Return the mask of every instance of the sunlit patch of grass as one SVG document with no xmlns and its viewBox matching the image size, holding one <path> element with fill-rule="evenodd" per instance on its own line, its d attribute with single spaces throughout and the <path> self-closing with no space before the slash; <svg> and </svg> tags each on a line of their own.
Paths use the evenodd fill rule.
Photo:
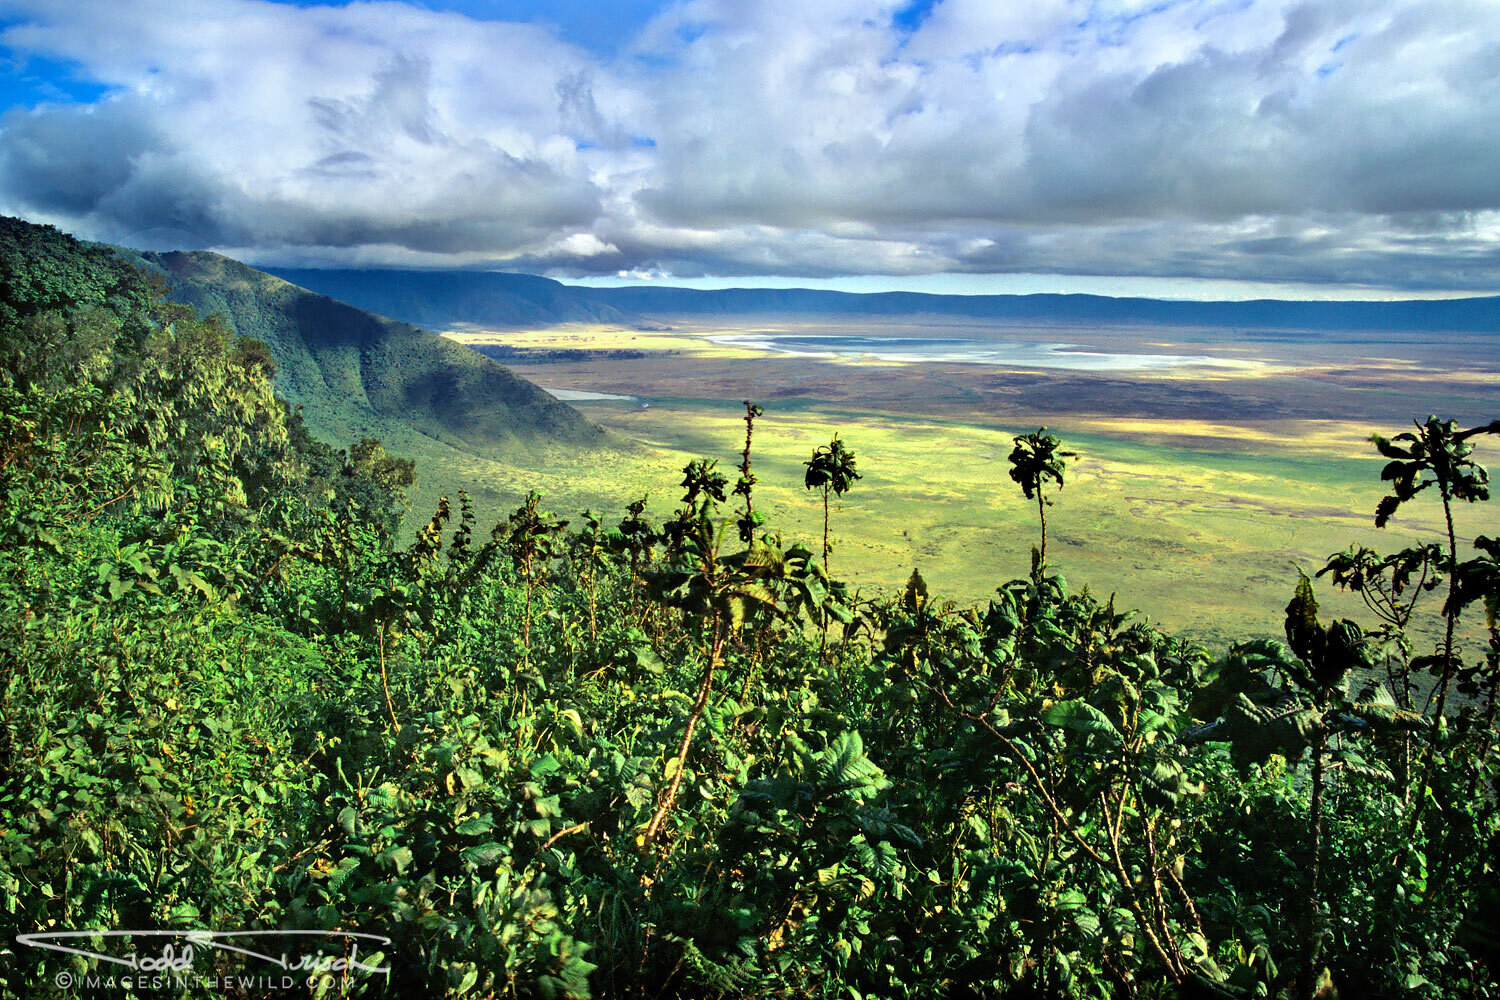
<svg viewBox="0 0 1500 1000">
<path fill-rule="evenodd" d="M 1165 400 L 1185 385 L 1305 373 L 1314 388 L 1334 368 L 1376 379 L 1364 392 L 1395 414 L 1390 422 L 1243 418 L 1232 412 L 1166 419 L 1083 413 L 1028 413 L 1011 403 L 1003 420 L 988 415 L 994 401 L 937 377 L 904 382 L 897 363 L 852 359 L 807 361 L 826 397 L 774 396 L 795 370 L 773 352 L 707 339 L 720 334 L 876 333 L 1086 343 L 1090 332 L 1037 325 L 997 330 L 958 321 L 832 320 L 813 322 L 747 317 L 673 322 L 672 329 L 650 331 L 582 324 L 531 332 L 450 331 L 453 340 L 536 349 L 639 350 L 646 360 L 524 366 L 521 372 L 548 385 L 634 394 L 638 400 L 582 404 L 584 413 L 617 433 L 618 450 L 586 452 L 559 450 L 481 459 L 428 443 L 419 503 L 428 503 L 460 482 L 474 483 L 481 515 L 500 516 L 534 486 L 546 492 L 546 503 L 564 514 L 589 506 L 615 516 L 629 500 L 649 492 L 657 517 L 669 513 L 677 500 L 681 466 L 693 457 L 716 457 L 728 472 L 744 437 L 739 395 L 750 394 L 768 406 L 756 432 L 757 505 L 786 536 L 813 540 L 822 526 L 817 499 L 802 488 L 802 462 L 837 431 L 856 452 L 864 478 L 834 510 L 833 571 L 872 591 L 894 589 L 916 566 L 943 593 L 963 601 L 983 600 L 1003 580 L 1024 574 L 1036 536 L 1035 512 L 1007 476 L 1011 436 L 1045 424 L 1080 454 L 1049 517 L 1049 559 L 1075 584 L 1111 592 L 1170 627 L 1208 638 L 1278 633 L 1297 564 L 1312 573 L 1330 553 L 1358 542 L 1388 552 L 1442 534 L 1437 505 L 1410 504 L 1386 532 L 1373 529 L 1373 508 L 1383 492 L 1370 432 L 1398 432 L 1412 406 L 1460 405 L 1459 383 L 1479 388 L 1488 376 L 1439 373 L 1404 357 L 1309 361 L 1297 348 L 1269 357 L 1262 347 L 1214 341 L 1214 352 L 1258 361 L 1243 368 L 1131 373 L 1133 382 L 1159 384 Z M 1203 353 L 1199 335 L 1114 331 L 1107 350 Z M 1470 506 L 1458 509 L 1460 538 L 1495 532 Z M 1331 613 L 1364 618 L 1358 601 L 1321 589 Z M 1500 449 L 1484 444 L 1482 461 L 1500 460 Z M 743 387 L 712 399 L 725 380 Z"/>
<path fill-rule="evenodd" d="M 1134 418 L 1108 417 L 1104 418 L 1081 418 L 1076 421 L 1080 426 L 1101 434 L 1150 442 L 1189 441 L 1198 446 L 1218 446 L 1236 450 L 1263 450 L 1269 448 L 1282 451 L 1331 453 L 1347 457 L 1369 456 L 1369 430 L 1344 422 L 1334 421 L 1220 422 L 1186 419 Z"/>
<path fill-rule="evenodd" d="M 1297 564 L 1313 572 L 1328 554 L 1357 541 L 1386 551 L 1441 532 L 1438 513 L 1412 504 L 1386 532 L 1372 528 L 1381 464 L 1353 427 L 1318 426 L 1298 441 L 1287 427 L 1255 439 L 1262 450 L 1208 450 L 1161 445 L 1124 436 L 1143 429 L 1127 424 L 1102 434 L 1100 422 L 1060 420 L 1049 425 L 1080 453 L 1049 517 L 1049 560 L 1077 586 L 1087 584 L 1097 593 L 1119 592 L 1125 602 L 1168 626 L 1208 639 L 1249 634 L 1278 634 Z M 782 412 L 771 406 L 756 427 L 756 504 L 788 538 L 815 539 L 822 521 L 816 498 L 802 487 L 803 461 L 836 432 L 855 450 L 864 479 L 833 510 L 833 571 L 871 592 L 896 588 L 917 566 L 938 591 L 964 601 L 983 600 L 999 583 L 1025 573 L 1036 535 L 1035 512 L 1006 475 L 1012 436 L 1036 425 L 982 426 L 964 422 L 841 412 L 810 406 Z M 566 516 L 589 506 L 617 517 L 630 499 L 649 493 L 656 517 L 669 513 L 677 500 L 681 465 L 695 456 L 715 457 L 726 470 L 736 461 L 744 430 L 736 403 L 658 402 L 650 407 L 587 406 L 588 415 L 637 443 L 635 447 L 599 452 L 559 449 L 488 460 L 429 443 L 410 442 L 423 461 L 415 505 L 419 511 L 464 484 L 474 495 L 482 519 L 503 516 L 533 487 L 544 491 L 546 505 Z M 1460 508 L 1460 535 L 1485 532 L 1474 508 Z M 1328 594 L 1330 613 L 1356 615 L 1358 602 Z M 1225 435 L 1225 427 L 1197 428 Z"/>
<path fill-rule="evenodd" d="M 538 331 L 495 331 L 469 326 L 444 331 L 443 336 L 468 346 L 503 345 L 516 348 L 540 350 L 648 350 L 658 352 L 671 351 L 726 359 L 764 356 L 768 352 L 740 346 L 719 344 L 696 334 L 674 331 L 659 331 L 581 324 L 569 324 Z"/>
</svg>

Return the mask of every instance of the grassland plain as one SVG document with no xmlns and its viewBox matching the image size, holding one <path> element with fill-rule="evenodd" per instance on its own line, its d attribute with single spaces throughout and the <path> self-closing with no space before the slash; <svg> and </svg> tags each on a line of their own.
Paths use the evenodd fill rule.
<svg viewBox="0 0 1500 1000">
<path fill-rule="evenodd" d="M 542 450 L 494 461 L 402 441 L 424 459 L 418 505 L 466 483 L 484 512 L 501 513 L 532 485 L 545 491 L 547 505 L 565 516 L 588 506 L 614 514 L 631 498 L 648 493 L 658 514 L 668 512 L 677 498 L 677 472 L 690 457 L 715 456 L 725 468 L 734 464 L 743 439 L 741 398 L 754 398 L 768 408 L 756 431 L 757 504 L 785 534 L 814 538 L 821 513 L 802 485 L 802 461 L 836 432 L 854 448 L 864 480 L 835 508 L 833 570 L 870 591 L 895 587 L 916 567 L 944 594 L 962 601 L 982 600 L 999 582 L 1024 574 L 1036 533 L 1035 513 L 1006 474 L 1012 435 L 1046 424 L 1080 454 L 1050 515 L 1051 562 L 1074 583 L 1103 596 L 1117 590 L 1149 618 L 1210 643 L 1247 634 L 1277 635 L 1298 565 L 1313 573 L 1330 553 L 1357 542 L 1387 551 L 1442 532 L 1437 504 L 1412 504 L 1383 532 L 1372 526 L 1382 463 L 1367 440 L 1371 432 L 1394 433 L 1417 411 L 1482 413 L 1494 385 L 1408 357 L 1371 358 L 1367 346 L 1323 343 L 1270 353 L 1237 343 L 1218 348 L 1254 362 L 1234 371 L 1163 372 L 1152 375 L 980 371 L 977 365 L 906 365 L 866 360 L 794 358 L 707 338 L 736 330 L 706 327 L 659 332 L 583 327 L 520 332 L 459 329 L 448 336 L 477 347 L 504 343 L 516 372 L 545 387 L 628 396 L 624 399 L 573 402 L 618 436 L 614 451 Z M 1476 509 L 1460 509 L 1459 537 L 1495 532 Z M 1172 351 L 1183 344 L 1139 336 L 1130 349 Z M 1330 611 L 1357 615 L 1357 601 L 1327 594 Z M 1326 416 L 1339 408 L 1358 414 L 1345 420 Z"/>
</svg>

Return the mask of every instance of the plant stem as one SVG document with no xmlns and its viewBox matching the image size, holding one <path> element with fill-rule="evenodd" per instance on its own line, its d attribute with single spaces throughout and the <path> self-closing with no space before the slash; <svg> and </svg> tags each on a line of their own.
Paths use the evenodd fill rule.
<svg viewBox="0 0 1500 1000">
<path fill-rule="evenodd" d="M 1425 792 L 1435 766 L 1438 741 L 1437 724 L 1442 720 L 1449 686 L 1453 671 L 1452 645 L 1457 613 L 1454 603 L 1454 594 L 1456 587 L 1456 537 L 1452 519 L 1449 487 L 1446 479 L 1438 479 L 1448 532 L 1448 567 L 1449 577 L 1448 598 L 1445 606 L 1446 626 L 1444 644 L 1444 661 L 1433 715 L 1434 727 L 1431 739 L 1426 748 L 1419 781 L 1416 787 L 1416 799 L 1413 803 L 1404 842 L 1411 843 L 1427 799 Z"/>
<path fill-rule="evenodd" d="M 387 623 L 382 619 L 378 636 L 379 662 L 383 691 L 389 715 L 394 731 L 400 733 L 401 727 L 395 714 L 389 687 L 385 653 L 385 635 Z"/>
<path fill-rule="evenodd" d="M 746 411 L 745 421 L 746 425 L 746 434 L 740 469 L 742 482 L 744 483 L 745 517 L 747 525 L 753 525 L 753 508 L 751 490 L 751 455 L 754 415 L 753 404 L 747 399 L 744 403 Z M 753 539 L 753 527 L 750 532 Z"/>
<path fill-rule="evenodd" d="M 1299 980 L 1299 991 L 1304 1000 L 1312 1000 L 1316 990 L 1316 969 L 1320 951 L 1321 935 L 1317 927 L 1321 850 L 1324 779 L 1324 735 L 1320 732 L 1312 748 L 1313 760 L 1312 791 L 1309 827 L 1311 859 L 1305 909 L 1303 970 Z"/>
<path fill-rule="evenodd" d="M 829 541 L 829 507 L 830 487 L 825 485 L 823 491 L 823 540 L 822 549 L 824 570 L 828 573 L 830 552 Z"/>
<path fill-rule="evenodd" d="M 1039 558 L 1039 570 L 1045 566 L 1046 560 L 1047 536 L 1045 514 L 1045 507 L 1042 488 L 1038 483 L 1037 496 L 1041 534 L 1041 538 Z"/>
<path fill-rule="evenodd" d="M 1454 601 L 1457 574 L 1456 539 L 1451 509 L 1451 499 L 1447 481 L 1440 481 L 1439 485 L 1446 522 L 1448 545 L 1448 570 L 1449 578 L 1444 645 L 1444 660 L 1438 695 L 1434 711 L 1434 719 L 1442 718 L 1453 670 L 1453 642 L 1458 610 Z"/>
<path fill-rule="evenodd" d="M 827 574 L 830 551 L 829 544 L 829 506 L 830 486 L 825 485 L 823 491 L 823 567 Z M 820 631 L 819 662 L 820 666 L 826 666 L 826 652 L 828 628 L 828 615 L 826 606 L 820 609 Z M 829 579 L 831 584 L 831 575 Z"/>
<path fill-rule="evenodd" d="M 529 670 L 529 661 L 532 590 L 531 563 L 529 555 L 524 561 L 523 570 L 525 577 L 525 593 L 523 615 L 523 634 L 522 638 L 523 654 L 523 670 Z"/>
<path fill-rule="evenodd" d="M 723 643 L 722 626 L 716 614 L 709 659 L 676 756 L 677 767 L 666 793 L 652 817 L 644 834 L 644 840 L 648 844 L 654 840 L 666 816 L 670 812 L 678 793 L 693 735 L 707 704 Z"/>
<path fill-rule="evenodd" d="M 597 569 L 589 572 L 588 583 L 589 628 L 591 641 L 597 641 Z"/>
</svg>

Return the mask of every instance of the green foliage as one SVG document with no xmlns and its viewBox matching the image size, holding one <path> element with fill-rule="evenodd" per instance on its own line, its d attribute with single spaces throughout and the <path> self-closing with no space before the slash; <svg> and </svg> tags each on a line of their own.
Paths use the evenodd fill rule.
<svg viewBox="0 0 1500 1000">
<path fill-rule="evenodd" d="M 855 454 L 836 435 L 828 445 L 816 447 L 810 459 L 805 462 L 804 487 L 809 490 L 821 490 L 823 505 L 823 563 L 827 565 L 830 551 L 829 538 L 829 496 L 842 496 L 853 488 L 853 483 L 863 477 L 857 472 Z"/>
<path fill-rule="evenodd" d="M 1479 434 L 1500 432 L 1500 421 L 1458 432 L 1454 421 L 1445 421 L 1430 415 L 1425 422 L 1416 422 L 1417 433 L 1406 432 L 1390 438 L 1374 435 L 1372 439 L 1381 455 L 1390 460 L 1381 473 L 1382 480 L 1391 482 L 1393 493 L 1381 500 L 1376 512 L 1376 525 L 1382 528 L 1400 506 L 1431 485 L 1438 485 L 1446 503 L 1449 497 L 1471 502 L 1489 499 L 1487 471 L 1470 460 L 1474 448 L 1469 439 Z"/>
<path fill-rule="evenodd" d="M 754 517 L 751 407 L 735 491 L 711 458 L 685 468 L 679 509 L 660 526 L 641 497 L 617 521 L 588 511 L 571 523 L 545 510 L 535 492 L 485 538 L 466 494 L 442 501 L 403 548 L 396 530 L 416 469 L 367 438 L 342 451 L 322 442 L 274 393 L 265 349 L 172 306 L 93 250 L 50 233 L 19 232 L 0 383 L 0 937 L 51 929 L 354 929 L 386 936 L 389 978 L 351 973 L 332 991 L 358 996 L 1304 997 L 1331 985 L 1347 996 L 1494 996 L 1499 768 L 1495 721 L 1500 544 L 1481 536 L 1470 559 L 1428 544 L 1386 558 L 1362 549 L 1333 556 L 1322 574 L 1367 597 L 1378 627 L 1321 618 L 1312 579 L 1296 582 L 1282 640 L 1250 639 L 1219 653 L 1182 641 L 1036 567 L 975 607 L 945 601 L 914 571 L 903 593 L 860 601 L 817 558 L 817 539 L 789 540 Z M 1401 632 L 1422 613 L 1484 616 L 1491 644 L 1478 660 L 1438 649 L 1461 694 L 1441 717 L 1381 682 L 1413 652 Z M 0 994 L 34 995 L 59 974 L 98 971 L 96 960 L 16 946 L 0 971 Z M 1040 505 L 1071 455 L 1043 432 L 1017 440 L 1022 489 Z M 839 496 L 855 481 L 853 455 L 835 438 L 815 487 Z M 1442 609 L 1420 604 L 1442 579 L 1452 588 Z M 1460 455 L 1441 476 L 1481 482 Z M 227 953 L 215 973 L 259 971 Z M 34 364 L 37 344 L 64 361 Z"/>
<path fill-rule="evenodd" d="M 755 511 L 753 504 L 753 487 L 757 480 L 751 468 L 751 456 L 755 419 L 764 415 L 764 407 L 746 400 L 744 404 L 746 412 L 745 418 L 746 434 L 739 475 L 733 493 L 744 500 L 744 512 L 736 523 L 741 541 L 747 543 L 753 540 L 756 530 L 765 523 L 765 513 Z"/>
<path fill-rule="evenodd" d="M 1449 581 L 1448 598 L 1444 605 L 1445 635 L 1442 646 L 1434 654 L 1412 663 L 1424 665 L 1439 678 L 1434 715 L 1444 717 L 1451 680 L 1463 670 L 1455 651 L 1455 626 L 1465 603 L 1459 595 L 1460 577 L 1457 540 L 1452 513 L 1453 501 L 1472 503 L 1489 500 L 1488 471 L 1471 459 L 1474 447 L 1470 439 L 1483 434 L 1500 434 L 1500 420 L 1459 432 L 1454 421 L 1429 415 L 1425 422 L 1415 421 L 1417 434 L 1406 432 L 1388 439 L 1378 434 L 1371 437 L 1378 451 L 1390 460 L 1381 472 L 1381 479 L 1392 483 L 1393 492 L 1381 500 L 1376 509 L 1376 525 L 1382 528 L 1401 505 L 1432 485 L 1437 485 L 1447 527 L 1445 570 Z M 1432 767 L 1433 757 L 1429 751 L 1425 767 Z M 1425 800 L 1419 800 L 1419 812 Z"/>
<path fill-rule="evenodd" d="M 127 311 L 143 302 L 137 274 L 107 246 L 82 243 L 50 226 L 33 225 L 14 218 L 0 217 L 0 322 L 13 331 L 18 320 L 44 312 L 84 310 L 102 306 L 112 311 Z"/>
<path fill-rule="evenodd" d="M 1076 453 L 1060 450 L 1061 440 L 1041 427 L 1035 432 L 1015 437 L 1013 450 L 1008 457 L 1010 478 L 1021 486 L 1025 498 L 1037 500 L 1041 536 L 1040 547 L 1035 551 L 1033 575 L 1040 579 L 1046 559 L 1046 517 L 1045 508 L 1054 502 L 1044 496 L 1047 480 L 1055 482 L 1059 490 L 1063 487 L 1067 459 L 1076 458 Z"/>
<path fill-rule="evenodd" d="M 1060 451 L 1061 440 L 1041 427 L 1036 432 L 1016 437 L 1013 442 L 1015 446 L 1008 459 L 1011 465 L 1010 478 L 1020 485 L 1026 498 L 1033 499 L 1044 491 L 1046 481 L 1050 479 L 1061 489 L 1064 483 L 1065 460 L 1077 456 L 1071 452 Z"/>
<path fill-rule="evenodd" d="M 811 458 L 805 463 L 806 469 L 804 484 L 808 490 L 825 489 L 840 497 L 851 489 L 854 482 L 862 477 L 856 470 L 855 455 L 836 435 L 828 445 L 816 448 Z"/>
</svg>

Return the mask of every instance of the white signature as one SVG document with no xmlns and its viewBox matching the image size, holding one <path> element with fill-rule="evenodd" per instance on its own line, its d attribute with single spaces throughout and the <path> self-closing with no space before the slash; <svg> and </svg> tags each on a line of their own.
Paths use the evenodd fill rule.
<svg viewBox="0 0 1500 1000">
<path fill-rule="evenodd" d="M 184 972 L 192 967 L 195 947 L 236 953 L 292 971 L 306 971 L 316 974 L 355 971 L 390 976 L 390 968 L 358 961 L 360 941 L 389 946 L 391 939 L 383 936 L 356 932 L 309 930 L 212 931 L 202 930 L 85 930 L 23 934 L 16 937 L 16 943 L 118 964 L 140 972 Z M 277 955 L 264 953 L 233 942 L 249 943 L 258 938 L 321 938 L 345 942 L 350 949 L 348 955 L 288 954 L 284 949 Z M 88 938 L 164 937 L 169 939 L 156 955 L 134 951 L 122 956 L 70 946 L 60 942 Z M 174 943 L 185 941 L 180 951 Z"/>
</svg>

